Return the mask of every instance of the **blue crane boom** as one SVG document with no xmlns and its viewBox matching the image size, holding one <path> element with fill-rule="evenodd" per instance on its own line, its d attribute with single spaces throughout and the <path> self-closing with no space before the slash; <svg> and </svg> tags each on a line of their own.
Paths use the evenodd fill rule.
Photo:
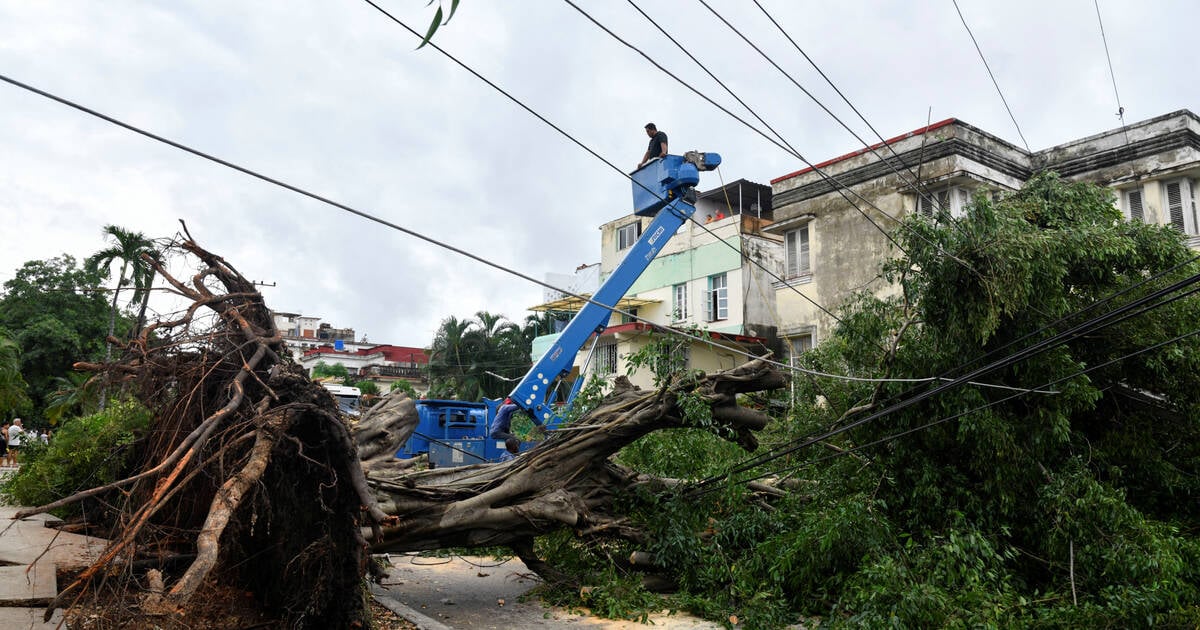
<svg viewBox="0 0 1200 630">
<path fill-rule="evenodd" d="M 689 152 L 684 155 L 667 155 L 642 167 L 632 174 L 634 215 L 655 217 L 610 276 L 569 323 L 552 346 L 531 368 L 509 395 L 513 402 L 527 411 L 540 423 L 553 428 L 560 420 L 552 393 L 555 380 L 568 374 L 579 351 L 593 334 L 598 334 L 606 328 L 613 308 L 628 291 L 670 239 L 695 211 L 695 186 L 699 181 L 699 171 L 715 169 L 722 160 L 717 153 Z M 568 408 L 579 389 L 582 376 L 565 401 Z"/>
</svg>

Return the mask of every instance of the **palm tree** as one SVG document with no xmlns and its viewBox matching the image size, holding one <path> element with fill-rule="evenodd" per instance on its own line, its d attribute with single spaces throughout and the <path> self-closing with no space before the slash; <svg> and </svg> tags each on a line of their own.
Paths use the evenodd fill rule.
<svg viewBox="0 0 1200 630">
<path fill-rule="evenodd" d="M 114 225 L 106 225 L 103 230 L 104 235 L 112 238 L 113 242 L 109 247 L 94 254 L 85 261 L 85 267 L 88 271 L 111 273 L 111 265 L 119 259 L 121 264 L 110 305 L 110 319 L 106 341 L 105 363 L 111 361 L 112 347 L 107 338 L 113 336 L 118 309 L 117 305 L 119 295 L 128 280 L 135 288 L 135 299 L 142 298 L 144 293 L 148 292 L 154 268 L 143 258 L 143 254 L 157 256 L 153 241 L 138 232 L 129 231 Z M 102 389 L 99 406 L 102 411 L 105 407 L 107 395 L 105 389 Z M 125 277 L 127 271 L 131 272 L 129 278 Z"/>
<path fill-rule="evenodd" d="M 480 311 L 471 319 L 446 318 L 442 323 L 429 350 L 430 396 L 453 397 L 463 400 L 477 400 L 483 397 L 499 397 L 508 392 L 512 384 L 509 378 L 519 375 L 529 364 L 529 347 L 519 326 L 500 315 Z"/>
<path fill-rule="evenodd" d="M 134 300 L 142 299 L 149 290 L 153 277 L 153 268 L 141 255 L 146 254 L 156 257 L 157 251 L 152 240 L 146 238 L 142 233 L 129 231 L 114 225 L 106 225 L 103 230 L 104 234 L 112 239 L 113 244 L 89 257 L 85 262 L 85 267 L 88 271 L 111 273 L 112 264 L 119 260 L 121 264 L 110 305 L 110 320 L 108 330 L 109 338 L 114 334 L 118 299 L 121 290 L 126 287 L 128 281 L 135 289 Z M 106 343 L 106 362 L 111 361 L 111 344 Z"/>
<path fill-rule="evenodd" d="M 29 399 L 26 393 L 27 385 L 21 372 L 21 349 L 19 344 L 8 336 L 4 330 L 0 330 L 0 409 L 18 409 L 28 404 Z"/>
</svg>

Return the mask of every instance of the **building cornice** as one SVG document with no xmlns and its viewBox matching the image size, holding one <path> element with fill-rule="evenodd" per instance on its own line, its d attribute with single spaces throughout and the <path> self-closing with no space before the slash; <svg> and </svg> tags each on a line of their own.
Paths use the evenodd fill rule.
<svg viewBox="0 0 1200 630">
<path fill-rule="evenodd" d="M 775 194 L 773 199 L 776 208 L 814 198 L 846 188 L 882 178 L 899 171 L 915 168 L 917 164 L 953 156 L 961 156 L 1020 180 L 1028 179 L 1033 171 L 1029 163 L 1023 160 L 1018 162 L 957 137 L 951 137 L 929 145 L 904 152 L 897 157 L 878 160 L 830 177 Z"/>
</svg>

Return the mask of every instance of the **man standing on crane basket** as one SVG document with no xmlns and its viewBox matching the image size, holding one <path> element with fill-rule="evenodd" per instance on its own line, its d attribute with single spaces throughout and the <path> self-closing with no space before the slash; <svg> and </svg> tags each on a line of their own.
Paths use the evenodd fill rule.
<svg viewBox="0 0 1200 630">
<path fill-rule="evenodd" d="M 642 160 L 638 165 L 639 169 L 652 159 L 665 157 L 668 153 L 668 140 L 666 132 L 658 131 L 654 123 L 652 122 L 645 125 L 645 130 L 650 139 L 648 148 Z"/>
</svg>

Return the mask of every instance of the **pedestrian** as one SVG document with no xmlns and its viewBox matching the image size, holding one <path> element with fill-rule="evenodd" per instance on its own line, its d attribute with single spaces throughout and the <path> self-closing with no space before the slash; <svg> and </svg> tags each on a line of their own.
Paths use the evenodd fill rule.
<svg viewBox="0 0 1200 630">
<path fill-rule="evenodd" d="M 7 467 L 9 462 L 7 444 L 7 439 L 10 426 L 9 422 L 5 422 L 1 428 L 0 426 L 0 466 Z"/>
<path fill-rule="evenodd" d="M 519 454 L 520 442 L 516 437 L 510 437 L 505 440 L 505 445 L 506 449 L 499 458 L 499 462 L 503 462 L 512 460 Z"/>
<path fill-rule="evenodd" d="M 665 157 L 668 153 L 668 140 L 666 132 L 658 131 L 655 124 L 652 122 L 645 125 L 646 132 L 650 139 L 647 151 L 638 166 L 639 169 L 652 160 L 656 158 L 660 158 Z"/>
<path fill-rule="evenodd" d="M 10 465 L 14 467 L 19 466 L 19 451 L 25 436 L 25 432 L 22 419 L 18 417 L 14 419 L 12 424 L 9 428 L 7 437 Z"/>
<path fill-rule="evenodd" d="M 512 415 L 518 410 L 518 406 L 509 398 L 506 398 L 497 411 L 494 419 L 491 425 L 489 435 L 492 439 L 505 440 L 517 437 L 511 433 Z M 539 428 L 543 424 L 534 416 L 533 421 Z"/>
<path fill-rule="evenodd" d="M 40 441 L 43 445 L 48 445 L 49 441 L 49 434 L 46 429 L 42 429 L 39 434 L 38 437 Z"/>
</svg>

